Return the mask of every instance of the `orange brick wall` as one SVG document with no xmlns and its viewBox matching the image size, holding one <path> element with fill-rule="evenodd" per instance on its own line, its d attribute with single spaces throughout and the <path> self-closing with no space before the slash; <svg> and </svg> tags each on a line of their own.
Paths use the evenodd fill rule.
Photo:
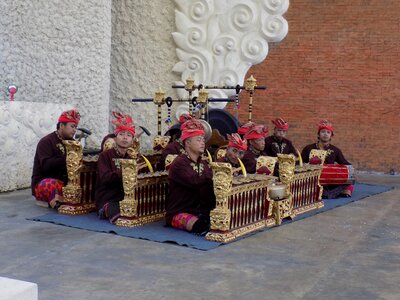
<svg viewBox="0 0 400 300">
<path fill-rule="evenodd" d="M 326 118 L 334 122 L 335 132 L 333 143 L 342 149 L 345 156 L 358 170 L 388 172 L 392 169 L 396 172 L 400 172 L 400 0 L 330 0 L 292 0 L 285 17 L 289 24 L 289 32 L 286 38 L 278 44 L 270 44 L 269 54 L 264 62 L 251 68 L 247 77 L 253 74 L 259 85 L 266 85 L 268 90 L 257 92 L 253 99 L 253 121 L 268 124 L 270 131 L 274 128 L 269 119 L 279 116 L 289 121 L 290 127 L 288 136 L 300 151 L 305 145 L 316 141 L 316 125 L 321 118 Z M 247 120 L 248 96 L 243 92 L 239 119 L 243 122 Z M 231 104 L 227 109 L 233 112 Z"/>
</svg>

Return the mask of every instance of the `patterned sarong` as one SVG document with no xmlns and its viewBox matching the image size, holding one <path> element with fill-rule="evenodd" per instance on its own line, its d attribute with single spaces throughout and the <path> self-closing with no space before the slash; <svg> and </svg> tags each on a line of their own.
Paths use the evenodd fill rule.
<svg viewBox="0 0 400 300">
<path fill-rule="evenodd" d="M 172 218 L 171 226 L 175 228 L 185 230 L 191 232 L 193 227 L 193 226 L 199 218 L 197 216 L 187 213 L 179 213 Z"/>
<path fill-rule="evenodd" d="M 55 197 L 56 193 L 61 196 L 62 196 L 62 189 L 64 185 L 63 181 L 57 179 L 49 178 L 45 178 L 37 184 L 34 191 L 36 199 L 39 201 L 43 201 L 49 203 Z"/>
</svg>

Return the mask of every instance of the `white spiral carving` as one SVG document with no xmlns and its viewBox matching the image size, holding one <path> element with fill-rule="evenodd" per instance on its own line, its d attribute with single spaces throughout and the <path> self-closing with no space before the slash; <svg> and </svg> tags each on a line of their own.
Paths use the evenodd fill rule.
<svg viewBox="0 0 400 300">
<path fill-rule="evenodd" d="M 268 42 L 276 42 L 281 40 L 287 35 L 288 29 L 288 25 L 286 20 L 280 16 L 272 16 L 267 18 L 262 21 L 262 32 Z"/>
<path fill-rule="evenodd" d="M 243 0 L 175 0 L 177 7 L 175 12 L 177 32 L 172 34 L 177 46 L 177 55 L 179 59 L 172 70 L 181 74 L 181 79 L 177 84 L 183 85 L 189 76 L 195 80 L 195 84 L 214 85 L 228 85 L 232 86 L 243 85 L 246 74 L 252 65 L 262 62 L 268 54 L 268 42 L 279 42 L 287 35 L 288 29 L 287 21 L 281 16 L 288 10 L 289 0 L 261 0 L 257 1 Z M 235 90 L 209 90 L 209 97 L 225 98 L 235 94 Z M 219 102 L 208 105 L 213 108 L 225 108 L 226 102 Z M 178 118 L 181 111 L 187 111 L 188 104 L 184 104 L 175 111 Z M 188 93 L 182 89 L 177 91 L 179 97 L 187 99 Z"/>
<path fill-rule="evenodd" d="M 202 29 L 198 28 L 191 28 L 188 32 L 187 34 L 187 38 L 189 43 L 194 46 L 198 46 L 202 44 L 206 41 L 206 36 Z"/>
<path fill-rule="evenodd" d="M 242 40 L 241 47 L 243 58 L 247 61 L 253 63 L 251 64 L 256 64 L 262 62 L 265 58 L 268 52 L 268 43 L 257 34 L 253 34 L 246 35 Z"/>
<path fill-rule="evenodd" d="M 219 73 L 219 77 L 217 81 L 219 85 L 226 86 L 236 86 L 239 81 L 238 75 L 234 70 L 230 70 L 226 69 L 228 70 L 223 70 L 223 71 Z"/>
<path fill-rule="evenodd" d="M 284 14 L 287 10 L 289 6 L 289 1 L 287 0 L 264 0 L 262 1 L 265 11 L 266 9 L 266 12 L 272 15 L 279 15 Z"/>
<path fill-rule="evenodd" d="M 213 53 L 218 56 L 226 55 L 228 53 L 226 52 L 234 51 L 237 46 L 237 42 L 234 36 L 228 35 L 222 35 L 217 39 L 213 42 L 212 49 L 213 49 Z"/>
<path fill-rule="evenodd" d="M 248 4 L 242 3 L 244 4 L 239 4 L 233 7 L 230 13 L 230 14 L 229 18 L 232 25 L 235 29 L 239 31 L 243 31 L 253 27 L 254 25 L 256 13 L 254 9 Z"/>
<path fill-rule="evenodd" d="M 202 22 L 206 20 L 213 12 L 213 1 L 201 0 L 197 0 L 189 6 L 189 14 L 193 21 L 198 22 Z"/>
</svg>

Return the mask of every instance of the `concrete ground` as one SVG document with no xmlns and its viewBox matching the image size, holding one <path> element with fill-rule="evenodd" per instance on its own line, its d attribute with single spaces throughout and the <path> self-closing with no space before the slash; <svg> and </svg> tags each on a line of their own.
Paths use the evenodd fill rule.
<svg viewBox="0 0 400 300">
<path fill-rule="evenodd" d="M 315 216 L 263 232 L 207 252 L 178 246 L 65 227 L 47 223 L 29 221 L 25 219 L 45 213 L 47 209 L 36 206 L 28 189 L 0 194 L 0 238 L 1 242 L 0 276 L 34 282 L 39 285 L 39 300 L 82 299 L 393 299 L 400 299 L 400 176 L 360 175 L 358 179 L 363 182 L 394 186 L 393 190 L 355 202 Z"/>
</svg>

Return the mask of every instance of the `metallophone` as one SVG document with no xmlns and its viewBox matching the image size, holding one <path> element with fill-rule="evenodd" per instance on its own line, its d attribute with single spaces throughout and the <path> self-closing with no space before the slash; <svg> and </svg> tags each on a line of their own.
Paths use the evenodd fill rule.
<svg viewBox="0 0 400 300">
<path fill-rule="evenodd" d="M 318 165 L 309 165 L 295 166 L 295 157 L 291 155 L 281 155 L 277 158 L 260 159 L 260 166 L 264 163 L 273 170 L 275 163 L 279 160 L 279 181 L 286 186 L 286 196 L 278 199 L 271 197 L 270 189 L 273 184 L 279 182 L 277 177 L 260 174 L 254 174 L 234 176 L 231 165 L 224 163 L 211 163 L 214 175 L 214 190 L 216 197 L 216 207 L 211 212 L 211 231 L 206 235 L 206 239 L 226 243 L 234 240 L 241 236 L 260 229 L 281 224 L 283 219 L 289 217 L 293 219 L 297 215 L 315 209 L 323 207 L 322 194 L 322 188 L 319 182 L 322 167 Z M 168 174 L 165 170 L 152 173 L 140 173 L 136 153 L 133 159 L 121 160 L 125 198 L 121 202 L 121 217 L 116 221 L 117 226 L 133 227 L 163 219 L 165 215 L 165 201 L 168 194 Z M 82 153 L 82 147 L 78 141 L 64 141 L 67 151 L 67 161 L 68 183 L 63 189 L 64 203 L 59 209 L 59 213 L 72 215 L 85 214 L 95 209 L 94 195 L 96 176 L 97 157 L 84 157 Z M 165 103 L 164 94 L 160 89 L 152 100 L 158 107 L 158 133 L 153 142 L 154 151 L 146 156 L 152 165 L 156 164 L 161 152 L 168 143 L 167 137 L 161 136 L 161 105 Z M 254 78 L 251 77 L 246 88 L 252 94 L 256 86 Z M 207 96 L 203 89 L 199 94 L 200 102 L 208 101 Z M 189 91 L 194 90 L 194 86 L 184 87 Z M 251 101 L 249 107 L 249 120 L 251 120 Z"/>
<path fill-rule="evenodd" d="M 289 217 L 293 219 L 297 215 L 315 209 L 323 207 L 322 196 L 322 188 L 319 183 L 319 178 L 321 171 L 321 166 L 305 165 L 301 167 L 295 167 L 295 158 L 291 155 L 282 155 L 278 157 L 280 172 L 279 181 L 286 185 L 286 197 L 282 199 L 274 199 L 270 197 L 269 189 L 273 183 L 279 182 L 277 177 L 260 174 L 253 174 L 234 176 L 231 164 L 212 162 L 211 166 L 214 174 L 214 190 L 216 197 L 216 207 L 211 212 L 211 231 L 206 235 L 206 239 L 226 243 L 234 240 L 241 236 L 260 229 L 281 224 L 283 219 Z M 121 203 L 121 216 L 117 221 L 117 226 L 133 227 L 164 219 L 165 213 L 165 201 L 168 194 L 168 173 L 165 171 L 139 174 L 137 159 L 123 159 L 121 162 L 123 178 L 123 185 L 125 196 Z M 78 141 L 66 141 L 67 155 L 68 185 L 63 188 L 64 204 L 59 208 L 59 213 L 72 215 L 85 214 L 95 209 L 93 194 L 95 184 L 96 158 L 82 160 L 82 147 Z"/>
</svg>

